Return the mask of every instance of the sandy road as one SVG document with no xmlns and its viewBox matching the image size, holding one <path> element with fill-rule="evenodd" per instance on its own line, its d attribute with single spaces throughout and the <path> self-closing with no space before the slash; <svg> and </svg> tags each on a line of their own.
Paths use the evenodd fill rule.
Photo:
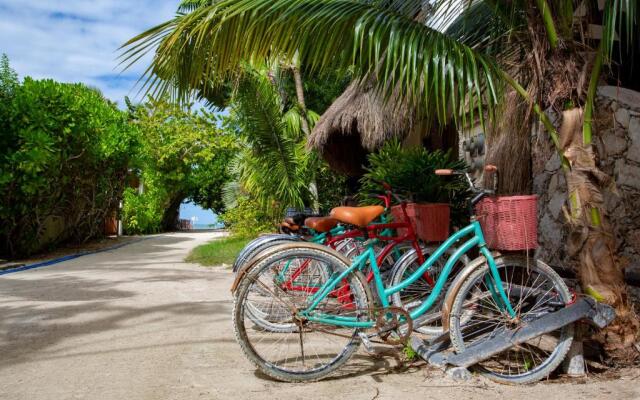
<svg viewBox="0 0 640 400">
<path fill-rule="evenodd" d="M 232 279 L 230 272 L 222 269 L 210 269 L 182 262 L 190 249 L 215 237 L 214 233 L 162 234 L 113 251 L 83 257 L 53 266 L 0 277 L 0 398 L 13 400 L 64 399 L 213 399 L 316 398 L 373 399 L 442 398 L 459 400 L 483 397 L 487 398 L 576 399 L 640 399 L 640 383 L 631 370 L 615 381 L 592 379 L 586 384 L 580 382 L 543 384 L 525 387 L 513 387 L 496 385 L 479 378 L 463 383 L 452 382 L 440 372 L 423 366 L 402 367 L 392 358 L 374 359 L 364 354 L 357 356 L 340 377 L 313 384 L 295 385 L 274 382 L 258 374 L 244 358 L 234 338 L 230 317 L 232 300 L 229 290 Z"/>
</svg>

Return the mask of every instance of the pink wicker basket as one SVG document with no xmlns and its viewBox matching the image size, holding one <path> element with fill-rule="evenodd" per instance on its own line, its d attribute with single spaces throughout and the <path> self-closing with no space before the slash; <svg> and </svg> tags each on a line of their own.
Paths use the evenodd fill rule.
<svg viewBox="0 0 640 400">
<path fill-rule="evenodd" d="M 534 249 L 538 247 L 537 236 L 537 195 L 528 195 L 526 196 L 502 196 L 483 199 L 476 207 L 476 213 L 483 229 L 488 247 L 493 249 L 511 251 Z"/>
</svg>

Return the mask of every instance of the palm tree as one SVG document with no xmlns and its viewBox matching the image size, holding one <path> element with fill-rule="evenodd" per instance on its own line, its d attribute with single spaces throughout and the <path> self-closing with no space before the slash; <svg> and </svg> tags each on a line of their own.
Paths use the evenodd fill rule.
<svg viewBox="0 0 640 400">
<path fill-rule="evenodd" d="M 299 57 L 294 57 L 289 66 L 293 75 L 296 92 L 296 96 L 300 113 L 302 115 L 301 124 L 302 131 L 307 135 L 310 133 L 310 129 L 304 92 L 304 87 L 302 74 L 300 67 Z M 217 0 L 182 0 L 178 8 L 178 13 L 188 13 L 214 4 Z M 210 89 L 201 91 L 201 94 L 206 93 L 217 95 L 216 97 L 220 97 L 213 85 L 213 94 L 210 87 L 204 89 Z"/>
<path fill-rule="evenodd" d="M 243 142 L 242 148 L 232 165 L 232 172 L 241 188 L 250 194 L 268 210 L 276 209 L 280 211 L 287 206 L 303 208 L 312 204 L 315 200 L 310 188 L 314 173 L 317 168 L 317 158 L 305 149 L 301 122 L 303 118 L 296 108 L 285 109 L 277 87 L 279 81 L 277 68 L 273 70 L 257 70 L 246 66 L 238 79 L 230 111 L 231 117 Z M 312 121 L 318 118 L 312 113 Z"/>
<path fill-rule="evenodd" d="M 243 60 L 260 61 L 276 57 L 292 60 L 297 57 L 302 64 L 319 71 L 335 68 L 352 68 L 357 76 L 376 78 L 381 91 L 389 97 L 396 92 L 445 124 L 452 116 L 460 126 L 476 118 L 495 122 L 495 108 L 503 98 L 506 90 L 515 92 L 529 104 L 524 120 L 534 113 L 542 123 L 559 153 L 568 184 L 569 224 L 572 229 L 571 248 L 579 260 L 578 276 L 586 292 L 616 307 L 618 319 L 603 336 L 610 354 L 628 356 L 637 336 L 640 324 L 630 307 L 621 266 L 614 253 L 614 240 L 602 194 L 608 183 L 606 175 L 596 167 L 593 145 L 592 117 L 597 84 L 611 62 L 614 39 L 626 35 L 626 43 L 631 43 L 637 22 L 637 0 L 607 0 L 602 14 L 598 12 L 597 1 L 496 0 L 222 0 L 166 22 L 132 39 L 125 46 L 124 59 L 133 61 L 146 52 L 156 51 L 145 81 L 147 90 L 163 92 L 169 90 L 180 96 L 199 88 L 203 83 L 231 76 Z M 586 9 L 584 21 L 602 16 L 602 36 L 600 42 L 576 40 L 574 14 L 581 6 Z M 559 125 L 554 125 L 544 110 L 555 110 L 562 115 Z M 461 21 L 468 21 L 463 29 L 458 29 Z"/>
</svg>

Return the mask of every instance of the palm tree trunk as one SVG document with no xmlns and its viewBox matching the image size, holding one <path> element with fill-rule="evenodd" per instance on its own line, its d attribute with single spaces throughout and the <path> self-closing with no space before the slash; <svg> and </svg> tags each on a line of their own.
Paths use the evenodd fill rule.
<svg viewBox="0 0 640 400">
<path fill-rule="evenodd" d="M 598 168 L 591 138 L 593 104 L 602 66 L 602 55 L 600 47 L 592 66 L 587 97 L 583 116 L 583 108 L 575 108 L 563 111 L 559 134 L 544 111 L 517 82 L 506 75 L 507 82 L 524 98 L 532 102 L 534 112 L 539 116 L 560 156 L 567 184 L 569 210 L 564 211 L 570 230 L 568 253 L 576 262 L 576 269 L 583 292 L 615 307 L 617 318 L 611 325 L 599 332 L 596 337 L 609 357 L 622 363 L 628 363 L 640 355 L 634 345 L 640 331 L 640 321 L 630 305 L 622 265 L 616 254 L 615 234 L 608 220 L 603 193 L 612 186 L 612 179 Z M 535 100 L 546 100 L 546 107 L 558 108 L 562 101 L 579 98 L 583 83 L 578 78 L 580 71 L 576 69 L 567 76 L 566 65 L 583 65 L 584 61 L 577 49 L 558 51 L 558 38 L 554 20 L 546 0 L 538 0 L 529 7 L 536 7 L 542 16 L 544 30 L 538 29 L 533 8 L 529 9 L 530 36 L 533 52 L 538 54 L 536 75 L 538 82 Z M 544 95 L 555 91 L 566 94 L 552 99 Z"/>
<path fill-rule="evenodd" d="M 630 304 L 624 277 L 623 267 L 616 254 L 615 237 L 612 227 L 608 221 L 603 192 L 612 186 L 612 179 L 597 167 L 593 146 L 584 143 L 582 131 L 584 117 L 582 109 L 574 108 L 564 112 L 560 132 L 562 150 L 571 167 L 565 170 L 569 196 L 569 210 L 565 213 L 571 229 L 569 244 L 569 254 L 578 260 L 577 271 L 581 286 L 585 293 L 615 307 L 617 318 L 614 323 L 597 334 L 596 338 L 604 347 L 609 356 L 621 362 L 628 362 L 637 358 L 638 352 L 634 347 L 640 328 L 640 323 Z"/>
<path fill-rule="evenodd" d="M 296 54 L 292 68 L 295 83 L 296 95 L 302 116 L 301 121 L 301 127 L 306 137 L 309 136 L 310 132 L 307 116 L 307 110 L 304 92 L 304 87 L 302 75 L 300 71 L 298 55 Z M 315 213 L 319 212 L 319 203 L 317 187 L 315 180 L 313 180 L 310 184 L 309 188 L 312 195 L 313 203 L 312 208 Z"/>
<path fill-rule="evenodd" d="M 306 137 L 310 134 L 310 130 L 307 118 L 307 109 L 304 94 L 304 88 L 302 75 L 300 71 L 298 57 L 295 57 L 294 61 L 291 67 L 293 73 L 295 85 L 297 101 L 299 105 L 302 117 L 301 121 L 302 129 Z"/>
</svg>

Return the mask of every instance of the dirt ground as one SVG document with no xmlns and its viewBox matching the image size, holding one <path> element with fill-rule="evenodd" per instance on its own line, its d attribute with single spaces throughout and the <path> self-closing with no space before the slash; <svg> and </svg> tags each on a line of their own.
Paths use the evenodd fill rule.
<svg viewBox="0 0 640 400">
<path fill-rule="evenodd" d="M 422 364 L 405 367 L 392 358 L 374 359 L 361 352 L 338 377 L 312 384 L 286 384 L 272 381 L 258 373 L 244 357 L 235 341 L 231 324 L 232 299 L 229 290 L 232 280 L 230 271 L 218 268 L 209 269 L 182 262 L 190 249 L 215 237 L 218 233 L 207 232 L 159 235 L 112 251 L 86 256 L 49 267 L 0 276 L 0 399 L 22 400 L 55 399 L 150 399 L 223 399 L 306 398 L 391 399 L 418 398 L 463 400 L 476 398 L 579 399 L 640 399 L 640 370 L 625 370 L 614 380 L 598 377 L 569 381 L 556 381 L 521 387 L 498 385 L 478 377 L 463 383 L 452 381 L 440 370 L 431 369 Z"/>
</svg>

